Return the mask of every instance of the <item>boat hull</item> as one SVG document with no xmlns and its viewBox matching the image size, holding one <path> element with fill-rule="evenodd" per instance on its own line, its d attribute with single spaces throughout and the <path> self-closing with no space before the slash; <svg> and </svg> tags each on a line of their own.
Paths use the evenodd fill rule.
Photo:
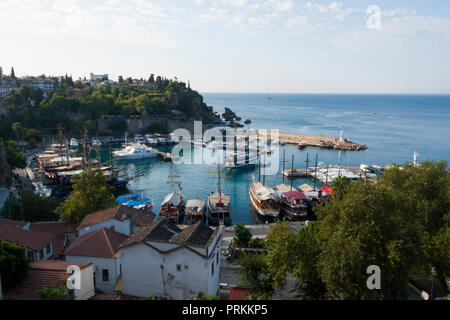
<svg viewBox="0 0 450 320">
<path fill-rule="evenodd" d="M 282 210 L 269 209 L 271 210 L 265 210 L 259 206 L 257 202 L 254 198 L 251 191 L 249 191 L 249 194 L 251 202 L 252 207 L 255 211 L 259 217 L 265 220 L 270 219 L 272 220 L 280 217 L 280 211 Z"/>
</svg>

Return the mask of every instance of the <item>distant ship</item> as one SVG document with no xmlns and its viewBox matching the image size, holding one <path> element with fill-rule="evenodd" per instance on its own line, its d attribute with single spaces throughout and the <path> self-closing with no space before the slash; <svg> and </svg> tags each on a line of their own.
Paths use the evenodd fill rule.
<svg viewBox="0 0 450 320">
<path fill-rule="evenodd" d="M 220 168 L 221 167 L 217 166 L 218 171 L 216 172 L 218 175 L 217 192 L 211 192 L 208 196 L 208 218 L 209 224 L 214 225 L 231 225 L 230 195 L 228 194 L 223 194 L 221 188 L 221 173 Z"/>
<path fill-rule="evenodd" d="M 169 191 L 165 197 L 161 205 L 160 214 L 159 216 L 176 224 L 180 223 L 185 208 L 185 204 L 184 197 L 182 193 L 181 185 L 181 181 L 176 181 L 173 179 L 181 176 L 175 175 L 174 174 L 176 171 L 174 164 L 169 177 L 169 181 L 166 182 L 169 184 Z M 178 189 L 176 191 L 175 185 L 178 185 Z"/>
</svg>

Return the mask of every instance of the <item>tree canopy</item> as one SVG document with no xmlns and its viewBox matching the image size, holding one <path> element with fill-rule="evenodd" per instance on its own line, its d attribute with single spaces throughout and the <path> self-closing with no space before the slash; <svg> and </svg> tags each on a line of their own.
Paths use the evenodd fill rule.
<svg viewBox="0 0 450 320">
<path fill-rule="evenodd" d="M 87 214 L 115 206 L 115 199 L 108 186 L 105 177 L 100 169 L 89 168 L 73 179 L 73 194 L 63 202 L 61 204 L 57 210 L 60 215 L 61 220 L 69 222 L 79 223 Z"/>
<path fill-rule="evenodd" d="M 20 282 L 24 278 L 29 267 L 29 265 L 25 247 L 20 246 L 15 244 L 0 240 L 0 273 L 3 287 L 8 288 Z"/>
<path fill-rule="evenodd" d="M 375 184 L 363 182 L 350 183 L 340 178 L 333 187 L 333 198 L 315 207 L 318 220 L 296 233 L 285 223 L 279 222 L 271 228 L 266 245 L 268 252 L 266 260 L 268 270 L 276 287 L 283 288 L 287 274 L 296 278 L 299 296 L 304 299 L 401 299 L 406 297 L 406 284 L 411 273 L 419 271 L 429 275 L 435 273 L 445 289 L 445 278 L 449 277 L 450 259 L 450 177 L 445 160 L 438 162 L 424 162 L 415 168 L 411 163 L 389 169 Z M 370 290 L 367 286 L 368 273 L 367 268 L 372 265 L 378 266 L 381 271 L 381 290 Z"/>
</svg>

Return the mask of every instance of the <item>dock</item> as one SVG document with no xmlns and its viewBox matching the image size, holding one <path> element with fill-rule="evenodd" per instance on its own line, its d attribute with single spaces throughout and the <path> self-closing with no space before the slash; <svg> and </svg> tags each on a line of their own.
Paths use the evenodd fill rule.
<svg viewBox="0 0 450 320">
<path fill-rule="evenodd" d="M 282 175 L 286 177 L 303 178 L 309 177 L 311 175 L 304 169 L 297 169 L 293 168 L 295 169 L 282 170 Z"/>
<path fill-rule="evenodd" d="M 293 144 L 297 145 L 301 143 L 305 147 L 309 146 L 329 149 L 342 150 L 355 151 L 362 150 L 366 150 L 367 146 L 356 143 L 348 140 L 342 137 L 331 137 L 311 135 L 306 134 L 286 133 L 282 133 L 280 132 L 278 137 L 280 142 L 283 142 L 287 144 Z M 267 131 L 268 137 L 270 137 L 270 131 Z"/>
<path fill-rule="evenodd" d="M 149 149 L 153 152 L 155 152 L 159 157 L 163 158 L 164 161 L 171 161 L 172 159 L 171 153 L 163 152 L 152 147 L 146 147 Z"/>
</svg>

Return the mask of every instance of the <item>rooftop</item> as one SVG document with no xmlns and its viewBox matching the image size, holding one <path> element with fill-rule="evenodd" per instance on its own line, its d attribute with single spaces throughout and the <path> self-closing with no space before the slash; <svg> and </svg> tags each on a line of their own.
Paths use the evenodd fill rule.
<svg viewBox="0 0 450 320">
<path fill-rule="evenodd" d="M 215 237 L 219 229 L 209 227 L 202 222 L 197 223 L 181 229 L 177 226 L 163 219 L 161 219 L 150 225 L 142 228 L 128 238 L 120 247 L 125 247 L 145 241 L 151 241 L 171 243 L 182 244 L 203 248 L 209 246 Z"/>
<path fill-rule="evenodd" d="M 99 211 L 86 215 L 80 224 L 78 228 L 79 230 L 89 226 L 113 219 L 121 221 L 129 217 L 137 226 L 143 226 L 153 222 L 155 216 L 153 213 L 145 212 L 141 210 L 126 206 L 119 205 L 114 207 Z"/>
<path fill-rule="evenodd" d="M 30 230 L 33 231 L 43 232 L 52 234 L 57 235 L 62 235 L 68 233 L 76 233 L 77 231 L 78 224 L 67 222 L 50 221 L 46 221 L 44 222 L 35 222 L 30 224 Z"/>
<path fill-rule="evenodd" d="M 28 223 L 25 221 L 20 221 L 7 218 L 0 218 L 0 227 L 7 226 L 8 226 L 21 229 L 22 228 Z"/>
<path fill-rule="evenodd" d="M 76 239 L 65 252 L 65 256 L 83 256 L 94 257 L 113 258 L 119 251 L 119 247 L 128 237 L 109 229 L 103 228 L 81 236 Z"/>
<path fill-rule="evenodd" d="M 36 296 L 38 292 L 46 286 L 55 287 L 65 286 L 68 277 L 67 268 L 71 265 L 76 265 L 82 269 L 89 267 L 93 263 L 82 263 L 51 260 L 45 260 L 29 264 L 31 265 L 25 277 L 19 284 L 6 292 L 8 294 L 30 296 Z"/>
<path fill-rule="evenodd" d="M 56 238 L 56 236 L 47 233 L 18 229 L 14 227 L 8 226 L 2 226 L 0 229 L 0 238 L 12 243 L 27 247 L 36 251 L 40 251 L 50 243 L 53 243 L 54 256 L 57 257 L 61 254 L 63 249 L 63 245 L 62 241 Z"/>
</svg>

